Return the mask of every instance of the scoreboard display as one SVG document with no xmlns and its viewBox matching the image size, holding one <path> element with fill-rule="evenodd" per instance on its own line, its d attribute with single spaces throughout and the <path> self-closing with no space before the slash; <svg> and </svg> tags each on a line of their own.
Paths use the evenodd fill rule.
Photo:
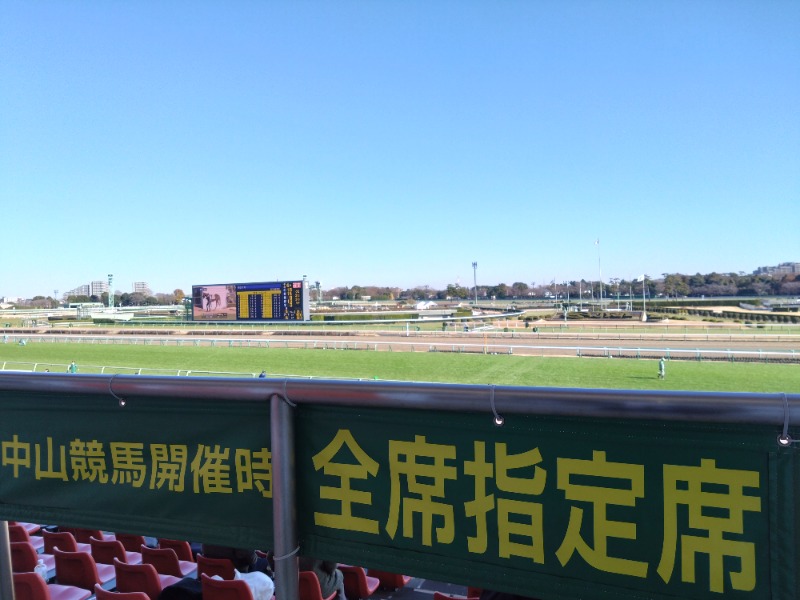
<svg viewBox="0 0 800 600">
<path fill-rule="evenodd" d="M 192 313 L 194 321 L 310 321 L 309 301 L 305 281 L 293 281 L 221 284 L 192 286 Z"/>
</svg>

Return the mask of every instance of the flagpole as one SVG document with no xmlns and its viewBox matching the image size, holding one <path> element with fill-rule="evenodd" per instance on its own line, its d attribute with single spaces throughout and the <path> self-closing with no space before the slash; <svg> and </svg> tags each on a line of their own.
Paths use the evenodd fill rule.
<svg viewBox="0 0 800 600">
<path fill-rule="evenodd" d="M 646 309 L 646 276 L 642 275 L 643 293 L 643 303 L 642 320 L 643 322 L 647 320 Z"/>
</svg>

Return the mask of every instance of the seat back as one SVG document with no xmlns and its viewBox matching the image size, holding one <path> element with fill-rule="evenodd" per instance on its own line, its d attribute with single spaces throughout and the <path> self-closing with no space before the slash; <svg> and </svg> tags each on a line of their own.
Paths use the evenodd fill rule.
<svg viewBox="0 0 800 600">
<path fill-rule="evenodd" d="M 9 540 L 11 542 L 25 542 L 29 543 L 31 542 L 29 533 L 24 526 L 17 524 L 8 524 Z"/>
<path fill-rule="evenodd" d="M 96 600 L 149 600 L 149 596 L 145 592 L 137 591 L 128 592 L 112 591 L 104 589 L 99 585 L 95 585 L 94 593 Z"/>
<path fill-rule="evenodd" d="M 115 533 L 115 538 L 122 543 L 125 550 L 135 552 L 140 552 L 141 546 L 146 545 L 145 537 L 141 535 L 121 533 Z"/>
<path fill-rule="evenodd" d="M 332 594 L 329 599 L 323 598 L 318 577 L 313 571 L 299 571 L 298 596 L 299 600 L 329 600 L 335 597 L 336 593 Z"/>
<path fill-rule="evenodd" d="M 24 573 L 13 573 L 13 583 L 15 600 L 50 600 L 50 594 L 46 583 L 38 574 L 30 572 Z"/>
<path fill-rule="evenodd" d="M 145 545 L 140 548 L 143 563 L 153 565 L 158 573 L 179 577 L 183 577 L 178 557 L 174 550 L 170 548 L 150 548 Z"/>
<path fill-rule="evenodd" d="M 197 554 L 197 565 L 198 575 L 206 574 L 211 577 L 217 575 L 226 580 L 233 580 L 235 575 L 234 569 L 235 569 L 233 562 L 226 558 L 215 558 L 207 557 L 202 554 Z"/>
<path fill-rule="evenodd" d="M 56 579 L 60 585 L 69 585 L 86 589 L 93 592 L 95 584 L 102 584 L 98 572 L 95 562 L 91 555 L 87 552 L 66 552 L 56 548 L 53 553 L 55 558 Z"/>
<path fill-rule="evenodd" d="M 46 530 L 42 530 L 42 535 L 44 539 L 44 552 L 50 554 L 54 554 L 54 549 L 58 548 L 60 550 L 66 552 L 78 552 L 77 542 L 71 533 L 66 531 L 52 532 Z"/>
<path fill-rule="evenodd" d="M 97 539 L 105 539 L 105 537 L 101 530 L 97 529 L 93 529 L 69 527 L 59 527 L 59 531 L 61 532 L 65 531 L 71 533 L 78 543 L 82 543 L 89 544 L 91 536 Z"/>
<path fill-rule="evenodd" d="M 32 572 L 36 566 L 38 561 L 38 554 L 30 543 L 26 542 L 10 542 L 10 549 L 12 568 L 12 572 Z"/>
<path fill-rule="evenodd" d="M 340 564 L 338 567 L 343 574 L 345 591 L 347 598 L 355 600 L 368 598 L 376 591 L 381 582 L 375 577 L 367 576 L 366 572 L 362 567 L 349 565 Z"/>
<path fill-rule="evenodd" d="M 148 596 L 150 600 L 157 600 L 162 588 L 161 581 L 154 566 L 150 564 L 128 564 L 115 559 L 114 563 L 116 575 L 116 589 L 120 592 L 143 592 Z"/>
<path fill-rule="evenodd" d="M 114 557 L 123 562 L 128 562 L 125 549 L 121 542 L 117 540 L 107 540 L 90 537 L 91 553 L 93 558 L 98 563 L 113 565 Z"/>
<path fill-rule="evenodd" d="M 205 574 L 201 574 L 202 590 L 202 594 L 203 600 L 254 600 L 250 587 L 245 580 L 217 580 Z"/>
<path fill-rule="evenodd" d="M 179 560 L 194 562 L 195 558 L 192 551 L 191 545 L 188 541 L 182 540 L 177 540 L 165 538 L 157 538 L 159 548 L 170 548 L 174 550 Z"/>
</svg>

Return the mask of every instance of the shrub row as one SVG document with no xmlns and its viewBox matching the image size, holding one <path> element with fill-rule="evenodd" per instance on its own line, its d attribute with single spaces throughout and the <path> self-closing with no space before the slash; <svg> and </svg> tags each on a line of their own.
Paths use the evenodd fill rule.
<svg viewBox="0 0 800 600">
<path fill-rule="evenodd" d="M 659 307 L 663 312 L 671 314 L 697 316 L 712 319 L 727 319 L 740 321 L 744 319 L 749 322 L 757 322 L 787 324 L 800 324 L 800 315 L 790 314 L 782 314 L 765 311 L 743 312 L 726 311 L 716 312 L 708 309 L 686 308 L 677 308 Z"/>
</svg>

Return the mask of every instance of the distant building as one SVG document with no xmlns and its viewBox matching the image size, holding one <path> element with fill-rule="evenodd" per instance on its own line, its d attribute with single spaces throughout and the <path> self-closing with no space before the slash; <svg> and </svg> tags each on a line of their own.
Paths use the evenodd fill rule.
<svg viewBox="0 0 800 600">
<path fill-rule="evenodd" d="M 775 266 L 770 266 L 760 267 L 754 271 L 753 275 L 768 275 L 773 276 L 796 275 L 800 275 L 800 262 L 785 262 Z"/>
<path fill-rule="evenodd" d="M 75 288 L 66 292 L 65 296 L 87 296 L 87 297 L 91 296 L 91 289 L 90 285 L 86 284 L 87 285 L 82 285 Z"/>
<path fill-rule="evenodd" d="M 109 290 L 108 281 L 103 281 L 97 280 L 91 282 L 90 287 L 90 291 L 89 296 L 95 296 L 100 297 L 103 293 L 107 293 Z"/>
<path fill-rule="evenodd" d="M 151 296 L 152 292 L 147 282 L 133 282 L 132 288 L 134 293 L 140 293 L 146 296 Z"/>
</svg>

